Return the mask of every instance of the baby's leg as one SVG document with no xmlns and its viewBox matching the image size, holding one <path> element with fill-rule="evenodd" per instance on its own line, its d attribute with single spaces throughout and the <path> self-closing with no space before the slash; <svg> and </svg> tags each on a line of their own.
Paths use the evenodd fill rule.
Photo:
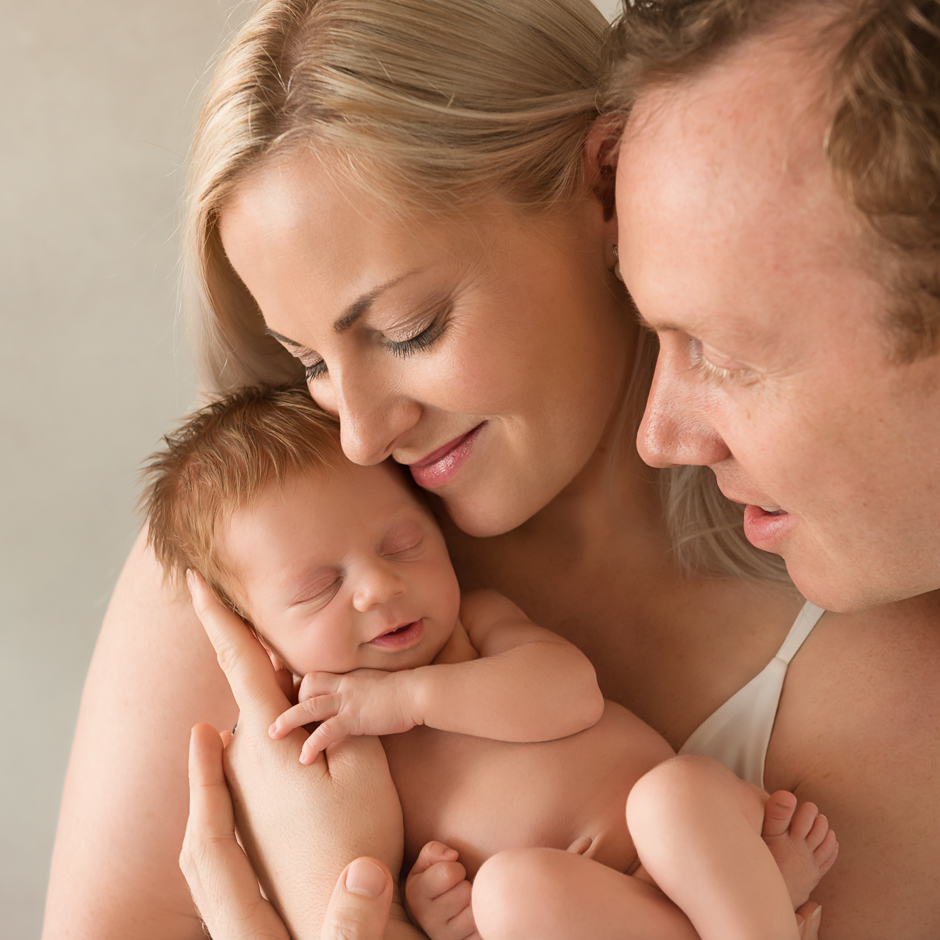
<svg viewBox="0 0 940 940">
<path fill-rule="evenodd" d="M 640 779 L 631 792 L 627 804 L 627 822 L 644 869 L 660 888 L 685 912 L 703 940 L 795 940 L 798 936 L 793 904 L 778 865 L 761 836 L 766 793 L 740 780 L 718 762 L 704 758 L 682 757 L 664 762 Z"/>
<path fill-rule="evenodd" d="M 493 855 L 478 871 L 472 890 L 473 917 L 482 940 L 580 940 L 586 938 L 599 940 L 700 940 L 688 918 L 657 887 L 572 852 L 547 848 L 509 850 Z"/>
</svg>

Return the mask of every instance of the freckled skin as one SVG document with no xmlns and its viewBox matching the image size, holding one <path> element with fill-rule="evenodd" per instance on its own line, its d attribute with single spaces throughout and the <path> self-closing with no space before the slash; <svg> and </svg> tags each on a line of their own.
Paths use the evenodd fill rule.
<svg viewBox="0 0 940 940">
<path fill-rule="evenodd" d="M 618 168 L 619 251 L 624 278 L 642 316 L 659 333 L 661 352 L 637 447 L 651 465 L 704 464 L 712 468 L 725 495 L 740 502 L 785 510 L 789 515 L 761 547 L 780 553 L 802 594 L 831 610 L 855 610 L 940 588 L 940 488 L 935 481 L 940 451 L 940 356 L 904 364 L 891 361 L 889 336 L 881 324 L 892 303 L 884 285 L 885 260 L 873 251 L 863 222 L 838 191 L 824 158 L 823 139 L 828 115 L 816 105 L 822 78 L 803 55 L 777 39 L 746 44 L 683 88 L 650 91 L 641 96 L 626 132 Z"/>
</svg>

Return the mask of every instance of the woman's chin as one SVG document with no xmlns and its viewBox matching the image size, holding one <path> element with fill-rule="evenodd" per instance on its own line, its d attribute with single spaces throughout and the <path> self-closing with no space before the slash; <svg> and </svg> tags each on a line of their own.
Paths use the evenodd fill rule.
<svg viewBox="0 0 940 940">
<path fill-rule="evenodd" d="M 480 538 L 488 538 L 502 535 L 519 527 L 544 507 L 540 505 L 534 505 L 532 500 L 514 499 L 496 499 L 492 498 L 476 500 L 467 498 L 442 498 L 448 517 L 462 531 L 471 537 Z"/>
</svg>

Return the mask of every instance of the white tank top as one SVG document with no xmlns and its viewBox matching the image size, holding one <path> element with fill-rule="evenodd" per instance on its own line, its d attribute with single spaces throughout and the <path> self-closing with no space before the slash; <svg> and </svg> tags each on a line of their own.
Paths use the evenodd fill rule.
<svg viewBox="0 0 940 940">
<path fill-rule="evenodd" d="M 801 610 L 776 656 L 763 670 L 705 720 L 680 749 L 679 754 L 693 754 L 711 757 L 721 762 L 742 779 L 763 788 L 765 759 L 788 666 L 825 611 L 808 602 Z"/>
</svg>

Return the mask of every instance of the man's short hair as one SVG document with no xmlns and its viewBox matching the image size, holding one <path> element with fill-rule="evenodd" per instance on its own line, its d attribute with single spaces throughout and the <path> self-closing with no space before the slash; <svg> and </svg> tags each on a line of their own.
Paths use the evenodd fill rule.
<svg viewBox="0 0 940 940">
<path fill-rule="evenodd" d="M 342 459 L 338 422 L 315 405 L 305 386 L 249 387 L 213 403 L 191 415 L 177 431 L 164 437 L 166 447 L 147 458 L 142 473 L 146 483 L 140 502 L 148 523 L 148 539 L 168 578 L 179 578 L 189 568 L 199 571 L 222 600 L 238 612 L 238 603 L 216 549 L 218 523 L 255 498 L 271 481 L 281 485 L 293 474 L 338 467 Z"/>
<path fill-rule="evenodd" d="M 892 257 L 897 274 L 888 286 L 896 299 L 887 320 L 895 359 L 908 361 L 940 351 L 940 0 L 624 0 L 623 12 L 611 31 L 605 50 L 606 80 L 602 97 L 605 110 L 627 114 L 643 90 L 692 77 L 745 39 L 768 34 L 811 13 L 832 11 L 832 24 L 831 91 L 835 108 L 825 140 L 827 158 L 841 188 L 867 220 Z"/>
</svg>

